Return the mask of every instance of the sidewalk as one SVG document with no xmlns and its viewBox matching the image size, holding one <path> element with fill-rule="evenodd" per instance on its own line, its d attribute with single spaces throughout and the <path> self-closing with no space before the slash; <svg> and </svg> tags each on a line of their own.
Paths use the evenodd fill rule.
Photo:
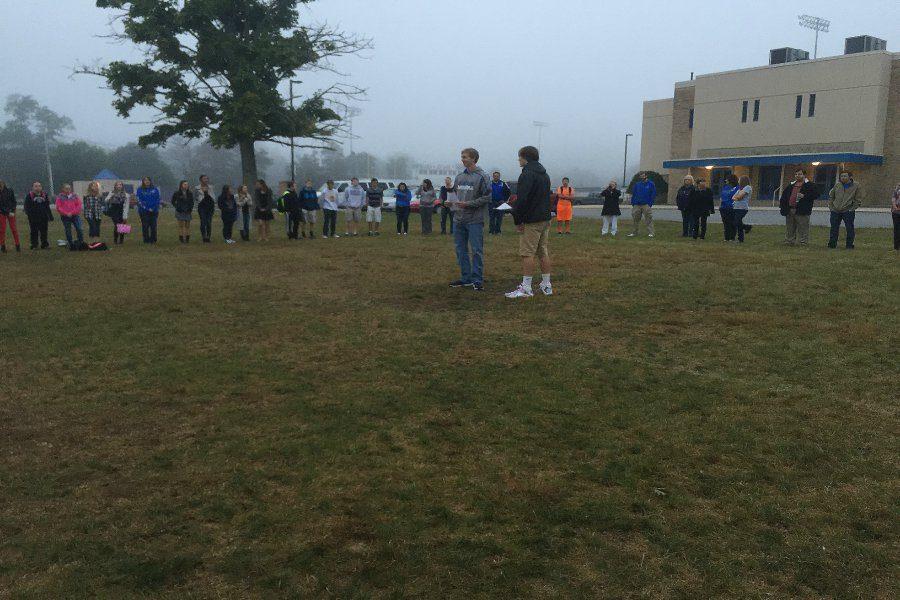
<svg viewBox="0 0 900 600">
<path fill-rule="evenodd" d="M 855 224 L 856 228 L 893 228 L 890 208 L 858 208 L 856 212 Z M 753 207 L 745 219 L 744 223 L 759 225 L 784 225 L 785 221 L 781 215 L 778 207 L 765 206 L 767 207 Z M 654 220 L 681 222 L 681 213 L 673 205 L 655 205 L 653 209 Z M 811 226 L 830 226 L 830 211 L 826 208 L 814 208 L 811 218 Z M 574 206 L 574 216 L 595 219 L 600 219 L 601 206 Z M 631 220 L 631 206 L 622 204 L 620 222 L 626 222 Z M 710 223 L 722 223 L 718 213 L 708 219 Z"/>
</svg>

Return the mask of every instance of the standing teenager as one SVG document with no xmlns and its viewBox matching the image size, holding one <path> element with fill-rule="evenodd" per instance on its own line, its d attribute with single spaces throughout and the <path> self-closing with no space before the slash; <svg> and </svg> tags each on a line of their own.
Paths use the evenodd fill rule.
<svg viewBox="0 0 900 600">
<path fill-rule="evenodd" d="M 273 193 L 264 180 L 260 179 L 256 182 L 255 191 L 255 219 L 257 222 L 259 240 L 266 242 L 269 240 L 270 224 L 274 217 L 273 211 L 274 205 Z"/>
<path fill-rule="evenodd" d="M 302 215 L 303 221 L 301 225 L 303 237 L 307 237 L 307 232 L 310 239 L 315 239 L 314 229 L 317 222 L 318 211 L 320 207 L 318 196 L 314 187 L 311 179 L 306 179 L 305 184 L 300 193 L 300 197 L 302 206 Z"/>
<path fill-rule="evenodd" d="M 457 261 L 460 268 L 460 279 L 450 283 L 451 287 L 469 287 L 476 291 L 484 291 L 484 256 L 483 243 L 484 223 L 488 206 L 491 200 L 491 191 L 490 180 L 483 170 L 477 166 L 480 155 L 475 148 L 467 148 L 461 151 L 461 159 L 464 169 L 456 178 L 454 184 L 458 198 L 451 206 L 454 219 L 454 239 Z"/>
<path fill-rule="evenodd" d="M 379 230 L 382 219 L 382 211 L 384 192 L 377 179 L 373 178 L 370 182 L 366 193 L 367 209 L 366 219 L 368 224 L 368 236 L 380 236 Z"/>
<path fill-rule="evenodd" d="M 862 192 L 860 186 L 854 181 L 852 172 L 844 170 L 840 174 L 838 182 L 829 193 L 830 226 L 829 248 L 836 248 L 838 241 L 840 226 L 843 221 L 846 228 L 846 249 L 853 249 L 855 240 L 855 229 L 854 225 L 856 209 L 862 204 Z"/>
<path fill-rule="evenodd" d="M 653 207 L 657 193 L 657 188 L 646 172 L 639 173 L 639 181 L 635 182 L 633 186 L 633 192 L 631 201 L 632 209 L 633 231 L 627 237 L 634 237 L 638 235 L 640 223 L 642 219 L 645 221 L 648 233 L 648 237 L 654 237 L 653 211 Z"/>
<path fill-rule="evenodd" d="M 725 185 L 722 188 L 720 194 L 720 205 L 719 209 L 724 231 L 724 240 L 727 242 L 734 241 L 736 236 L 736 231 L 734 227 L 733 198 L 738 190 L 739 181 L 738 176 L 732 173 L 727 176 Z"/>
<path fill-rule="evenodd" d="M 148 244 L 155 244 L 157 241 L 157 233 L 158 219 L 161 201 L 160 191 L 153 183 L 150 177 L 144 177 L 141 184 L 136 193 L 138 206 L 138 210 L 142 228 L 143 243 Z"/>
<path fill-rule="evenodd" d="M 179 234 L 179 241 L 184 244 L 189 243 L 192 217 L 195 201 L 194 195 L 190 188 L 189 184 L 186 180 L 182 180 L 179 184 L 178 188 L 173 194 L 171 201 L 172 206 L 176 213 L 176 218 Z"/>
<path fill-rule="evenodd" d="M 250 230 L 252 203 L 252 198 L 249 192 L 249 187 L 245 184 L 241 184 L 237 189 L 236 203 L 240 210 L 241 220 L 242 226 L 240 232 L 242 241 L 250 241 Z"/>
<path fill-rule="evenodd" d="M 345 218 L 346 235 L 355 237 L 359 235 L 359 224 L 362 219 L 362 208 L 366 202 L 366 191 L 360 184 L 358 178 L 352 177 L 350 185 L 346 188 L 344 196 Z"/>
<path fill-rule="evenodd" d="M 519 253 L 523 261 L 523 279 L 517 289 L 506 294 L 507 299 L 533 297 L 532 281 L 537 259 L 540 261 L 542 280 L 539 288 L 547 297 L 553 294 L 551 279 L 551 263 L 548 244 L 550 231 L 550 179 L 545 169 L 539 162 L 539 153 L 536 147 L 527 146 L 519 150 L 519 162 L 522 168 L 517 187 L 518 198 L 513 207 L 513 219 L 520 233 Z"/>
<path fill-rule="evenodd" d="M 336 232 L 339 207 L 339 196 L 333 180 L 326 181 L 326 189 L 322 192 L 323 226 L 323 238 L 338 238 L 339 236 Z"/>
<path fill-rule="evenodd" d="M 15 246 L 15 251 L 20 253 L 20 240 L 16 222 L 16 206 L 17 204 L 14 192 L 11 188 L 7 187 L 4 181 L 0 179 L 0 252 L 6 253 L 6 230 L 8 224 L 12 234 Z"/>
<path fill-rule="evenodd" d="M 199 180 L 199 184 L 196 189 L 195 195 L 200 223 L 201 236 L 203 243 L 210 243 L 212 234 L 212 223 L 215 211 L 216 203 L 214 196 L 214 192 L 207 175 L 202 175 Z"/>
<path fill-rule="evenodd" d="M 100 233 L 102 217 L 105 210 L 104 200 L 101 194 L 100 185 L 96 180 L 88 184 L 87 190 L 83 199 L 83 212 L 84 218 L 88 225 L 88 237 L 93 242 L 98 241 L 100 237 Z"/>
<path fill-rule="evenodd" d="M 492 173 L 491 187 L 492 189 L 492 197 L 489 212 L 489 233 L 493 235 L 501 235 L 503 218 L 506 211 L 498 210 L 498 207 L 502 205 L 508 201 L 511 195 L 511 191 L 508 184 L 501 179 L 501 174 L 498 170 Z"/>
<path fill-rule="evenodd" d="M 78 195 L 74 193 L 70 184 L 66 183 L 61 187 L 61 192 L 56 198 L 55 206 L 64 226 L 64 230 L 70 251 L 80 250 L 84 243 L 83 229 L 81 215 L 83 208 L 83 204 L 82 200 Z M 77 238 L 73 240 L 72 231 L 74 227 Z"/>
<path fill-rule="evenodd" d="M 33 182 L 32 188 L 24 200 L 23 207 L 29 223 L 30 235 L 30 250 L 38 249 L 39 242 L 41 250 L 49 248 L 48 235 L 48 223 L 54 220 L 50 205 L 50 199 L 48 194 L 44 192 L 41 182 Z"/>
<path fill-rule="evenodd" d="M 707 221 L 709 216 L 715 213 L 715 204 L 714 195 L 703 178 L 696 181 L 696 187 L 689 199 L 688 210 L 690 217 L 689 234 L 695 240 L 699 238 L 705 239 L 707 228 Z"/>
<path fill-rule="evenodd" d="M 732 197 L 732 212 L 734 220 L 734 230 L 737 236 L 737 243 L 744 243 L 745 226 L 743 221 L 750 209 L 750 204 L 752 197 L 751 179 L 745 175 L 739 179 L 738 189 Z"/>
<path fill-rule="evenodd" d="M 618 219 L 621 214 L 620 204 L 621 192 L 618 188 L 616 180 L 612 180 L 600 195 L 604 198 L 601 213 L 603 223 L 601 233 L 601 235 L 611 234 L 614 238 L 617 235 Z"/>
<path fill-rule="evenodd" d="M 792 246 L 798 243 L 802 246 L 806 246 L 809 240 L 810 220 L 815 200 L 818 195 L 817 185 L 807 179 L 805 170 L 799 168 L 794 175 L 794 179 L 789 186 L 785 186 L 780 197 L 780 214 L 785 217 L 786 232 L 784 243 Z"/>
<path fill-rule="evenodd" d="M 452 179 L 446 176 L 444 186 L 440 188 L 441 221 L 441 235 L 447 235 L 447 224 L 449 220 L 449 231 L 451 235 L 454 232 L 453 217 L 451 209 L 452 204 L 456 202 L 457 198 L 457 191 Z"/>
<path fill-rule="evenodd" d="M 437 195 L 432 183 L 430 179 L 424 179 L 418 191 L 420 202 L 419 215 L 420 213 L 422 235 L 430 235 L 432 232 L 432 227 L 433 213 Z"/>
<path fill-rule="evenodd" d="M 230 185 L 224 185 L 220 194 L 217 200 L 217 204 L 220 212 L 223 230 L 223 237 L 226 244 L 234 244 L 233 234 L 233 230 L 238 214 L 238 209 L 235 195 Z"/>
<path fill-rule="evenodd" d="M 288 181 L 280 181 L 278 189 L 278 194 L 276 202 L 276 211 L 284 215 L 285 233 L 289 240 L 298 237 L 299 221 L 295 220 L 292 208 L 288 206 L 289 200 L 288 195 L 292 182 Z M 296 208 L 299 209 L 298 205 Z"/>
<path fill-rule="evenodd" d="M 556 209 L 557 229 L 557 234 L 571 234 L 571 224 L 573 216 L 573 204 L 575 191 L 570 185 L 569 178 L 565 177 L 556 192 L 558 200 Z"/>
<path fill-rule="evenodd" d="M 114 185 L 112 191 L 107 194 L 105 201 L 108 215 L 113 223 L 114 243 L 118 245 L 124 243 L 125 233 L 120 233 L 120 226 L 127 225 L 131 199 L 122 181 L 117 181 Z"/>
<path fill-rule="evenodd" d="M 412 195 L 406 183 L 401 182 L 398 186 L 394 193 L 395 199 L 395 206 L 397 235 L 408 235 L 409 225 L 409 219 L 411 208 Z"/>
<path fill-rule="evenodd" d="M 691 217 L 691 213 L 689 208 L 690 200 L 696 189 L 693 176 L 688 175 L 683 178 L 683 184 L 678 190 L 676 198 L 676 204 L 677 210 L 681 212 L 682 220 L 682 237 L 689 237 L 689 228 Z"/>
<path fill-rule="evenodd" d="M 295 180 L 282 183 L 282 193 L 280 201 L 286 216 L 289 217 L 290 229 L 288 232 L 288 239 L 300 240 L 300 227 L 303 222 L 302 207 L 302 203 L 298 194 Z"/>
</svg>

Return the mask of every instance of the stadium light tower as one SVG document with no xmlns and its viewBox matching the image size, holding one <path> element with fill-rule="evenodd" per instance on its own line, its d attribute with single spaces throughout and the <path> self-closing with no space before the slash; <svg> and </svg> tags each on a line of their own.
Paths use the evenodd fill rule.
<svg viewBox="0 0 900 600">
<path fill-rule="evenodd" d="M 542 142 L 542 133 L 543 129 L 549 127 L 549 123 L 541 121 L 533 121 L 533 125 L 538 129 L 538 150 L 540 154 Z"/>
<path fill-rule="evenodd" d="M 817 57 L 818 38 L 820 32 L 826 33 L 829 32 L 830 25 L 830 21 L 823 18 L 809 15 L 801 15 L 798 17 L 800 26 L 806 28 L 811 29 L 815 31 L 815 36 L 814 59 L 818 58 Z"/>
</svg>

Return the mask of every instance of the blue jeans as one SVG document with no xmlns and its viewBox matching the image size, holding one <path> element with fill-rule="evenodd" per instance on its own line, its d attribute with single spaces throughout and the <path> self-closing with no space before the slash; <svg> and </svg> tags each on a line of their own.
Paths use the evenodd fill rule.
<svg viewBox="0 0 900 600">
<path fill-rule="evenodd" d="M 454 239 L 457 258 L 461 273 L 461 280 L 466 284 L 483 284 L 483 223 L 476 223 L 466 224 L 454 223 Z M 470 262 L 470 246 L 472 257 Z"/>
<path fill-rule="evenodd" d="M 61 220 L 64 226 L 66 239 L 70 247 L 73 248 L 73 241 L 71 229 L 74 226 L 79 244 L 83 243 L 83 229 L 80 215 L 75 215 L 71 216 L 62 216 Z"/>
<path fill-rule="evenodd" d="M 740 243 L 744 242 L 745 227 L 743 221 L 744 217 L 748 214 L 748 209 L 732 209 L 733 221 L 733 231 L 737 233 L 737 238 Z"/>
<path fill-rule="evenodd" d="M 843 220 L 846 228 L 846 248 L 854 248 L 855 234 L 854 222 L 855 218 L 855 211 L 849 211 L 845 212 L 830 212 L 830 232 L 829 247 L 836 248 L 839 235 L 840 225 Z"/>
<path fill-rule="evenodd" d="M 144 243 L 153 244 L 157 243 L 157 231 L 158 217 L 159 213 L 156 211 L 150 211 L 139 209 L 139 216 L 141 221 L 143 241 Z"/>
</svg>

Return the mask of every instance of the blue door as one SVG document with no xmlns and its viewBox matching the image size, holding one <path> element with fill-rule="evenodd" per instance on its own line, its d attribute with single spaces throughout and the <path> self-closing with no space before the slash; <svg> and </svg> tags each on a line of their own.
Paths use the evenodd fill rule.
<svg viewBox="0 0 900 600">
<path fill-rule="evenodd" d="M 765 200 L 770 201 L 774 199 L 775 192 L 781 186 L 781 179 L 782 167 L 778 166 L 765 166 L 760 168 L 759 177 L 759 185 L 758 196 L 759 200 Z"/>
</svg>

